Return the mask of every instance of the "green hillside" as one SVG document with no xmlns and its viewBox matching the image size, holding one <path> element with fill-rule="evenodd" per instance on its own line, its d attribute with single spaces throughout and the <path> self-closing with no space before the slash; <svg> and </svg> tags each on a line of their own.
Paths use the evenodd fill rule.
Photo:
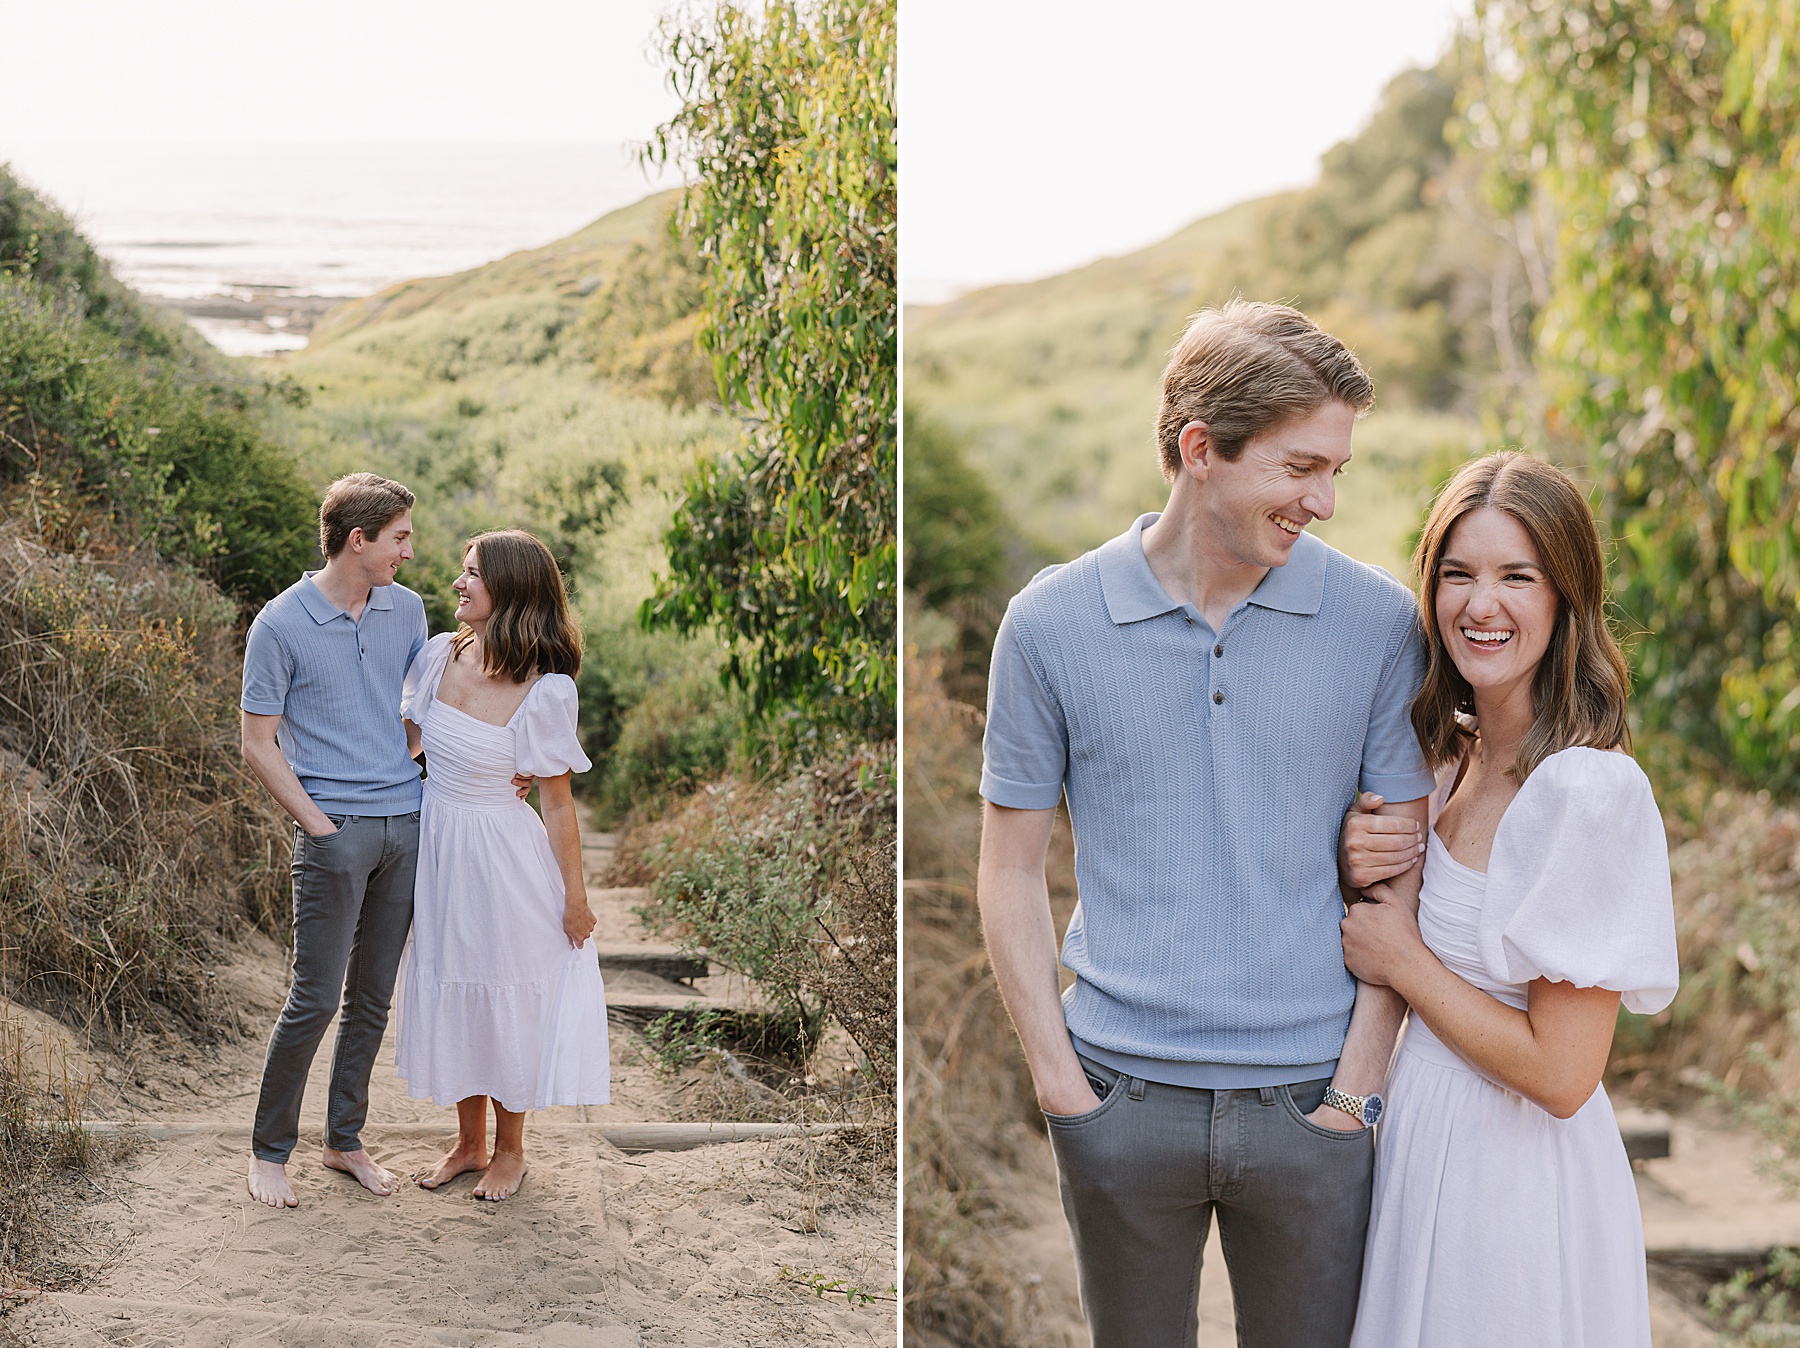
<svg viewBox="0 0 1800 1348">
<path fill-rule="evenodd" d="M 1377 380 L 1378 410 L 1357 429 L 1355 462 L 1342 481 L 1339 516 L 1317 532 L 1353 555 L 1399 570 L 1418 506 L 1443 463 L 1475 444 L 1502 358 L 1488 314 L 1499 241 L 1461 218 L 1473 171 L 1451 154 L 1443 136 L 1454 106 L 1452 70 L 1405 73 L 1390 85 L 1365 132 L 1327 153 L 1316 187 L 1242 203 L 1142 250 L 1037 282 L 984 289 L 943 305 L 907 309 L 907 405 L 963 442 L 972 463 L 988 476 L 1019 531 L 1039 556 L 1064 557 L 1093 546 L 1166 498 L 1152 439 L 1162 365 L 1188 314 L 1236 295 L 1296 303 L 1356 348 Z"/>
<path fill-rule="evenodd" d="M 691 345 L 690 260 L 667 226 L 675 194 L 666 192 L 613 212 L 566 239 L 454 276 L 405 282 L 328 314 L 305 350 L 263 363 L 268 371 L 291 377 L 307 394 L 304 404 L 278 409 L 274 425 L 316 487 L 347 471 L 368 470 L 397 478 L 416 492 L 417 559 L 401 577 L 425 596 L 436 630 L 449 626 L 453 580 L 467 536 L 490 527 L 524 527 L 544 538 L 568 570 L 590 645 L 583 710 L 592 750 L 610 745 L 619 715 L 656 685 L 709 678 L 720 656 L 715 643 L 642 633 L 634 617 L 664 559 L 662 542 L 683 476 L 697 459 L 735 443 L 734 424 L 691 392 L 711 384 Z"/>
</svg>

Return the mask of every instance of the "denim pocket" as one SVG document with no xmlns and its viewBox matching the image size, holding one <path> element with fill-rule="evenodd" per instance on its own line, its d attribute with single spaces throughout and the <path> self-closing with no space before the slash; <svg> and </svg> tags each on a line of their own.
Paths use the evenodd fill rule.
<svg viewBox="0 0 1800 1348">
<path fill-rule="evenodd" d="M 1093 1109 L 1073 1115 L 1054 1114 L 1043 1110 L 1044 1116 L 1049 1124 L 1064 1127 L 1078 1125 L 1097 1118 L 1111 1106 L 1123 1092 L 1127 1078 L 1107 1068 L 1092 1063 L 1084 1058 L 1082 1063 L 1087 1081 L 1100 1101 Z"/>
<path fill-rule="evenodd" d="M 1353 1142 L 1367 1139 L 1371 1134 L 1371 1127 L 1366 1124 L 1355 1130 L 1344 1131 L 1322 1127 L 1306 1118 L 1295 1101 L 1290 1086 L 1283 1085 L 1276 1088 L 1276 1094 L 1286 1114 L 1304 1130 L 1316 1136 L 1336 1142 Z"/>
</svg>

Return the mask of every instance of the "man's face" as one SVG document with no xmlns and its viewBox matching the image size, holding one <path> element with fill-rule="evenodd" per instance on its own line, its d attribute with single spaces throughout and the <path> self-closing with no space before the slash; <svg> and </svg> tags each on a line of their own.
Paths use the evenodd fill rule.
<svg viewBox="0 0 1800 1348">
<path fill-rule="evenodd" d="M 351 542 L 353 547 L 359 545 L 356 556 L 365 577 L 372 586 L 394 583 L 399 566 L 413 557 L 411 538 L 413 528 L 409 509 L 384 526 L 377 537 L 371 541 L 354 530 Z"/>
<path fill-rule="evenodd" d="M 1273 568 L 1286 564 L 1299 534 L 1315 519 L 1330 519 L 1335 509 L 1335 477 L 1351 458 L 1351 434 L 1356 414 L 1348 405 L 1333 401 L 1305 417 L 1287 422 L 1246 443 L 1234 462 L 1211 455 L 1204 506 L 1222 549 L 1242 564 Z"/>
</svg>

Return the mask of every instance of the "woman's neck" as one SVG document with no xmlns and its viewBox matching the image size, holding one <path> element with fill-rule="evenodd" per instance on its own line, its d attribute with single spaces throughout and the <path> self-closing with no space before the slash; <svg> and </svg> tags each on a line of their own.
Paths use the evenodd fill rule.
<svg viewBox="0 0 1800 1348">
<path fill-rule="evenodd" d="M 1474 708 L 1483 757 L 1501 766 L 1515 761 L 1520 746 L 1537 718 L 1531 680 L 1522 680 L 1507 689 L 1474 689 Z"/>
</svg>

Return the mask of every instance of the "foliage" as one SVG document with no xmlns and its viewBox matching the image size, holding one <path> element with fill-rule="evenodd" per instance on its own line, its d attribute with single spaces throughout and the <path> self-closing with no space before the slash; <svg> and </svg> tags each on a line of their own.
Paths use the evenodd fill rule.
<svg viewBox="0 0 1800 1348">
<path fill-rule="evenodd" d="M 1483 53 L 1466 109 L 1471 139 L 1495 158 L 1491 189 L 1501 211 L 1537 211 L 1555 220 L 1555 260 L 1536 336 L 1552 431 L 1596 458 L 1604 523 L 1619 539 L 1620 604 L 1646 632 L 1636 652 L 1643 706 L 1652 722 L 1729 753 L 1759 780 L 1788 791 L 1800 787 L 1800 697 L 1794 681 L 1795 602 L 1800 596 L 1796 443 L 1800 438 L 1800 11 L 1788 0 L 1674 0 L 1649 6 L 1578 0 L 1543 6 L 1521 0 L 1487 0 L 1478 7 Z"/>
<path fill-rule="evenodd" d="M 658 926 L 677 929 L 688 946 L 705 950 L 710 960 L 748 976 L 781 1009 L 788 1008 L 802 1025 L 815 1024 L 821 1010 L 830 1014 L 861 1050 L 870 1081 L 882 1096 L 892 1095 L 895 1064 L 897 937 L 895 924 L 893 759 L 867 750 L 845 761 L 818 761 L 776 786 L 726 780 L 696 793 L 650 848 L 647 857 L 655 878 L 645 917 Z"/>
<path fill-rule="evenodd" d="M 180 1025 L 202 1036 L 236 1025 L 236 1012 L 214 1000 L 203 966 L 211 941 L 247 919 L 274 933 L 283 929 L 287 826 L 237 754 L 236 672 L 239 651 L 236 608 L 204 581 L 138 553 L 107 564 L 50 552 L 16 525 L 0 530 L 0 685 L 9 691 L 0 704 L 0 977 L 10 993 L 50 1007 L 69 1023 L 120 1038 L 134 1027 Z"/>
<path fill-rule="evenodd" d="M 894 735 L 896 586 L 895 15 L 893 0 L 785 0 L 750 8 L 722 0 L 707 21 L 662 29 L 673 83 L 685 106 L 655 135 L 648 154 L 681 163 L 695 178 L 681 205 L 681 225 L 699 249 L 703 306 L 698 331 L 725 404 L 748 417 L 745 444 L 734 455 L 701 463 L 667 537 L 670 571 L 642 612 L 646 623 L 688 631 L 713 627 L 735 644 L 728 670 L 761 712 L 778 703 L 800 704 L 827 721 L 886 739 Z"/>
<path fill-rule="evenodd" d="M 1794 1326 L 1800 1315 L 1800 1252 L 1788 1247 L 1772 1250 L 1766 1263 L 1742 1269 L 1727 1281 L 1712 1288 L 1707 1295 L 1707 1309 L 1748 1346 L 1793 1342 Z"/>
<path fill-rule="evenodd" d="M 907 508 L 905 586 L 928 607 L 941 608 L 963 598 L 1001 596 L 1008 580 L 1006 548 L 1009 532 L 997 496 L 984 477 L 969 466 L 961 444 L 943 428 L 908 409 L 905 418 L 906 445 L 905 482 Z"/>
<path fill-rule="evenodd" d="M 717 391 L 709 361 L 695 347 L 702 300 L 702 276 L 697 249 L 671 213 L 661 233 L 646 242 L 634 243 L 615 274 L 598 289 L 585 317 L 597 373 L 634 390 L 651 394 L 674 406 L 691 407 L 717 400 Z"/>
<path fill-rule="evenodd" d="M 193 565 L 241 601 L 255 604 L 286 587 L 314 556 L 313 503 L 288 454 L 265 435 L 257 417 L 272 395 L 295 397 L 292 385 L 259 388 L 229 381 L 197 340 L 173 331 L 116 282 L 71 226 L 0 170 L 0 482 L 12 486 L 10 509 L 25 509 L 65 547 L 147 542 L 166 557 Z M 78 513 L 85 531 L 62 527 Z"/>
<path fill-rule="evenodd" d="M 697 671 L 650 688 L 621 718 L 615 741 L 610 747 L 599 805 L 614 820 L 635 809 L 641 815 L 653 815 L 673 797 L 685 795 L 726 772 L 739 739 L 742 711 L 739 700 L 726 691 L 710 671 Z"/>
</svg>

